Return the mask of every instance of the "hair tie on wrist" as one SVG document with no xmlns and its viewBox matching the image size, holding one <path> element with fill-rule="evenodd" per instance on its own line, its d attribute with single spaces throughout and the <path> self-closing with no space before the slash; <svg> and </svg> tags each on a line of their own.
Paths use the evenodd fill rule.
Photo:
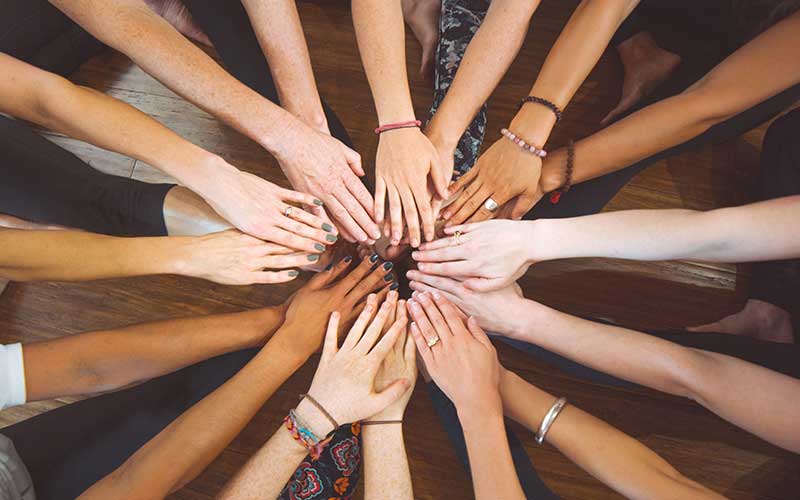
<svg viewBox="0 0 800 500">
<path fill-rule="evenodd" d="M 519 110 L 527 103 L 533 103 L 542 105 L 548 108 L 555 114 L 556 118 L 556 122 L 560 121 L 562 117 L 562 111 L 557 105 L 550 101 L 546 99 L 536 96 L 527 96 L 522 99 L 518 107 Z"/>
<path fill-rule="evenodd" d="M 405 128 L 417 128 L 421 127 L 422 123 L 420 120 L 412 120 L 410 121 L 398 122 L 386 124 L 380 126 L 374 129 L 374 133 L 377 135 L 387 131 Z"/>
<path fill-rule="evenodd" d="M 359 424 L 362 426 L 376 425 L 397 424 L 401 424 L 404 422 L 401 420 L 377 420 L 375 421 L 363 421 Z"/>
<path fill-rule="evenodd" d="M 550 193 L 550 201 L 553 205 L 558 203 L 562 195 L 570 190 L 572 183 L 572 179 L 574 167 L 575 153 L 575 147 L 574 142 L 571 138 L 567 145 L 567 157 L 566 164 L 565 181 L 561 187 Z"/>
<path fill-rule="evenodd" d="M 306 399 L 322 413 L 330 422 L 333 426 L 336 431 L 340 426 L 330 413 L 318 402 L 314 398 L 308 394 L 299 394 L 300 400 Z"/>
</svg>

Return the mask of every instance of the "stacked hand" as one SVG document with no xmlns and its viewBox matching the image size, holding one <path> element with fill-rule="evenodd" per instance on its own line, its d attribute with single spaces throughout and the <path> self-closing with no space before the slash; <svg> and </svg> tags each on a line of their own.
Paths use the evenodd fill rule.
<svg viewBox="0 0 800 500">
<path fill-rule="evenodd" d="M 380 384 L 388 383 L 380 390 L 376 390 L 376 380 L 385 360 L 393 351 L 400 337 L 405 337 L 406 325 L 405 315 L 396 315 L 397 293 L 392 291 L 376 313 L 376 297 L 372 296 L 354 324 L 341 347 L 337 347 L 340 316 L 337 312 L 331 316 L 326 335 L 320 363 L 308 393 L 341 425 L 361 420 L 380 413 L 388 407 L 411 392 L 412 381 L 402 377 L 388 382 L 383 375 Z M 302 401 L 297 410 L 319 435 L 325 435 L 333 430 L 332 424 L 320 417 L 319 411 Z M 394 319 L 386 333 L 381 336 L 385 324 Z"/>
<path fill-rule="evenodd" d="M 450 191 L 455 193 L 462 189 L 461 193 L 457 194 L 453 202 L 443 210 L 442 214 L 447 226 L 453 226 L 468 222 L 477 222 L 494 218 L 507 218 L 520 219 L 544 194 L 539 184 L 542 162 L 540 158 L 526 151 L 505 138 L 500 138 L 478 159 L 474 167 L 451 186 Z M 499 207 L 492 211 L 484 205 L 490 197 Z"/>
</svg>

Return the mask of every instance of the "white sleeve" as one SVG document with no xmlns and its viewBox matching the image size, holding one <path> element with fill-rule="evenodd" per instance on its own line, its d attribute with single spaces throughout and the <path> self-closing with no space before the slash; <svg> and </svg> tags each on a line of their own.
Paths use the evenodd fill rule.
<svg viewBox="0 0 800 500">
<path fill-rule="evenodd" d="M 19 342 L 18 344 L 0 345 L 0 410 L 13 406 L 21 405 L 26 403 L 26 390 L 22 346 Z"/>
</svg>

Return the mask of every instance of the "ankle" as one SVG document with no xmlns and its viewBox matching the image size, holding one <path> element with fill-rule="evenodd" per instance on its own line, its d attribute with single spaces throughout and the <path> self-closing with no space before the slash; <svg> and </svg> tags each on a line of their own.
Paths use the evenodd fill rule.
<svg viewBox="0 0 800 500">
<path fill-rule="evenodd" d="M 780 331 L 787 328 L 791 331 L 792 325 L 792 318 L 790 313 L 784 309 L 770 303 L 755 299 L 749 299 L 746 304 L 744 309 L 753 313 L 759 326 L 759 330 L 767 332 L 776 331 Z"/>
</svg>

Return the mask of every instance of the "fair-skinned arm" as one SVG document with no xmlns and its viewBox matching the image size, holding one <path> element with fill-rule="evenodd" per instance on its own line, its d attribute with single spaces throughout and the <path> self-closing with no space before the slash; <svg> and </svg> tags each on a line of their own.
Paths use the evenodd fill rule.
<svg viewBox="0 0 800 500">
<path fill-rule="evenodd" d="M 342 278 L 337 280 L 348 269 L 350 261 L 343 260 L 328 270 L 317 274 L 293 296 L 286 308 L 284 321 L 261 351 L 241 370 L 227 382 L 187 411 L 141 448 L 116 470 L 94 485 L 82 495 L 80 499 L 109 498 L 161 498 L 179 489 L 195 477 L 228 445 L 279 386 L 321 346 L 329 313 L 334 312 L 345 321 L 353 316 L 358 303 L 383 283 L 381 269 L 371 271 L 371 263 L 366 261 Z"/>
<path fill-rule="evenodd" d="M 538 181 L 541 175 L 542 161 L 502 136 L 482 154 L 474 167 L 450 188 L 453 193 L 463 190 L 442 214 L 448 225 L 456 225 L 466 222 L 475 222 L 495 217 L 521 217 L 525 206 L 531 205 L 541 197 Z M 599 59 L 618 27 L 636 6 L 639 0 L 583 0 L 575 10 L 551 49 L 528 95 L 547 99 L 564 110 Z M 508 128 L 527 142 L 541 148 L 545 146 L 557 119 L 550 109 L 538 104 L 526 104 L 515 115 Z M 481 206 L 490 197 L 502 207 L 494 214 Z"/>
<path fill-rule="evenodd" d="M 585 366 L 640 385 L 671 394 L 690 398 L 731 423 L 775 445 L 794 452 L 800 452 L 800 436 L 796 423 L 800 417 L 800 380 L 727 355 L 686 347 L 649 335 L 619 327 L 591 322 L 555 310 L 523 297 L 517 284 L 497 291 L 478 293 L 467 289 L 455 279 L 426 275 L 414 270 L 411 288 L 419 293 L 436 292 L 455 304 L 467 314 L 474 316 L 483 328 L 511 338 L 534 344 Z"/>
<path fill-rule="evenodd" d="M 501 499 L 512 500 L 525 498 L 514 467 L 503 420 L 503 407 L 500 392 L 500 379 L 501 367 L 494 346 L 472 317 L 466 320 L 461 312 L 450 302 L 434 302 L 434 296 L 421 294 L 408 301 L 408 308 L 412 317 L 411 332 L 418 350 L 428 372 L 434 381 L 455 405 L 466 442 L 475 496 L 477 500 Z M 431 348 L 429 341 L 439 338 Z"/>
<path fill-rule="evenodd" d="M 586 138 L 576 142 L 573 183 L 580 183 L 616 171 L 659 152 L 694 138 L 715 125 L 742 112 L 800 82 L 800 63 L 795 56 L 795 49 L 800 43 L 800 13 L 795 13 L 764 32 L 725 59 L 703 78 L 684 92 L 646 107 Z M 557 189 L 563 181 L 566 150 L 559 149 L 545 159 L 538 191 L 544 193 Z M 531 208 L 537 199 L 521 208 L 515 215 L 521 216 Z"/>
<path fill-rule="evenodd" d="M 96 38 L 128 56 L 145 71 L 178 94 L 257 142 L 275 157 L 294 189 L 314 196 L 323 202 L 343 234 L 360 241 L 368 241 L 367 233 L 380 232 L 372 218 L 373 200 L 357 175 L 363 175 L 359 155 L 329 135 L 314 129 L 251 89 L 228 73 L 204 52 L 193 44 L 139 0 L 50 0 L 54 5 Z M 253 199 L 269 195 L 255 178 L 244 184 Z M 242 189 L 231 188 L 224 194 L 234 200 L 239 196 Z M 320 208 L 316 215 L 324 216 Z"/>
<path fill-rule="evenodd" d="M 445 179 L 439 164 L 438 153 L 427 137 L 417 127 L 386 131 L 380 135 L 376 160 L 375 217 L 380 224 L 384 222 L 387 197 L 389 209 L 389 221 L 385 226 L 385 236 L 390 237 L 391 245 L 399 245 L 406 233 L 412 247 L 418 247 L 423 237 L 430 242 L 434 236 L 433 195 L 446 198 L 449 179 Z M 406 69 L 405 36 L 401 0 L 354 0 L 352 4 L 352 15 L 362 60 L 373 96 L 380 125 L 415 120 Z"/>
<path fill-rule="evenodd" d="M 123 238 L 69 230 L 44 231 L 32 230 L 0 229 L 0 277 L 16 281 L 84 281 L 161 274 L 174 274 L 201 278 L 221 284 L 240 285 L 279 283 L 294 280 L 298 274 L 297 269 L 318 259 L 318 255 L 300 253 L 232 230 L 195 237 L 153 237 Z"/>
<path fill-rule="evenodd" d="M 221 158 L 185 140 L 158 122 L 128 104 L 88 88 L 78 86 L 59 76 L 42 70 L 4 54 L 0 55 L 0 111 L 38 124 L 51 130 L 148 163 L 170 175 L 202 197 L 216 212 L 233 225 L 251 235 L 297 249 L 320 253 L 315 244 L 329 244 L 334 229 L 322 219 L 297 207 L 293 209 L 291 218 L 283 214 L 289 204 L 301 204 L 315 208 L 315 196 L 284 189 L 256 176 L 239 170 Z"/>
<path fill-rule="evenodd" d="M 337 348 L 338 342 L 339 315 L 335 313 L 331 316 L 319 365 L 308 393 L 341 425 L 357 421 L 379 412 L 408 392 L 410 381 L 396 378 L 384 391 L 376 392 L 374 385 L 377 373 L 384 359 L 392 349 L 398 338 L 406 329 L 406 317 L 393 321 L 385 336 L 380 338 L 384 325 L 394 317 L 397 304 L 397 292 L 391 292 L 378 310 L 377 298 L 373 295 L 347 335 L 341 348 Z M 226 486 L 219 498 L 226 499 L 257 499 L 272 500 L 278 497 L 284 486 L 308 452 L 304 446 L 293 439 L 287 429 L 281 427 Z M 296 409 L 299 419 L 307 424 L 317 437 L 322 438 L 336 430 L 324 414 L 305 398 Z"/>
<path fill-rule="evenodd" d="M 554 421 L 546 435 L 546 441 L 555 447 L 574 463 L 621 495 L 633 499 L 667 499 L 682 498 L 705 499 L 722 499 L 720 495 L 685 477 L 667 462 L 640 442 L 599 419 L 568 403 Z M 503 368 L 500 386 L 506 415 L 536 433 L 546 414 L 557 399 Z"/>
<path fill-rule="evenodd" d="M 638 260 L 672 260 L 683 259 L 711 262 L 747 262 L 790 259 L 800 256 L 800 244 L 796 237 L 800 229 L 800 196 L 792 196 L 735 207 L 718 209 L 705 212 L 678 209 L 662 210 L 629 210 L 563 219 L 541 219 L 533 221 L 496 220 L 446 228 L 444 232 L 452 236 L 421 245 L 421 250 L 412 254 L 420 270 L 427 273 L 464 279 L 464 286 L 477 291 L 487 291 L 503 288 L 517 279 L 534 263 L 565 258 L 598 257 Z M 459 231 L 458 243 L 454 234 Z"/>
</svg>

